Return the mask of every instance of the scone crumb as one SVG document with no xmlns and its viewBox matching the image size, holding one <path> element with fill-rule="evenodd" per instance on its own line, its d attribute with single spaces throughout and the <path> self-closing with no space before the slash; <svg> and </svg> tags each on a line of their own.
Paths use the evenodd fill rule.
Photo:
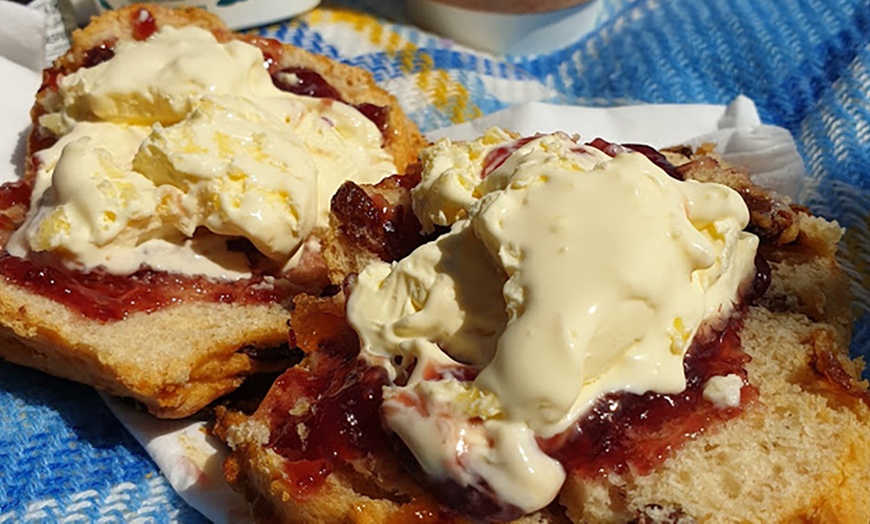
<svg viewBox="0 0 870 524">
<path fill-rule="evenodd" d="M 309 430 L 305 424 L 299 423 L 296 427 L 297 433 L 299 437 L 302 444 L 305 445 L 307 441 L 307 438 L 309 434 Z"/>
<path fill-rule="evenodd" d="M 294 406 L 287 412 L 292 416 L 297 417 L 305 415 L 311 409 L 311 405 L 310 401 L 306 398 L 300 398 L 296 400 Z"/>
<path fill-rule="evenodd" d="M 254 420 L 249 419 L 238 424 L 230 426 L 227 430 L 226 441 L 230 448 L 234 450 L 243 444 L 247 444 L 254 443 L 261 446 L 265 446 L 268 442 L 270 437 L 270 431 L 267 426 Z"/>
</svg>

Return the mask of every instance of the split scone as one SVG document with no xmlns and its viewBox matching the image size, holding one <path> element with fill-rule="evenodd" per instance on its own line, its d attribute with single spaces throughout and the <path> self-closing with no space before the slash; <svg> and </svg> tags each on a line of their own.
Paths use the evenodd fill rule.
<svg viewBox="0 0 870 524">
<path fill-rule="evenodd" d="M 520 139 L 495 129 L 471 143 L 440 142 L 422 151 L 420 182 L 411 190 L 390 181 L 367 187 L 346 183 L 333 200 L 334 262 L 347 268 L 358 256 L 368 261 L 333 297 L 297 296 L 290 338 L 307 354 L 301 363 L 280 376 L 253 415 L 221 410 L 217 429 L 233 450 L 224 467 L 229 481 L 249 498 L 254 516 L 261 522 L 449 522 L 486 521 L 604 523 L 782 522 L 867 523 L 870 515 L 870 395 L 859 374 L 863 363 L 847 358 L 849 302 L 846 278 L 833 257 L 842 229 L 753 185 L 744 173 L 701 151 L 675 150 L 663 154 L 644 146 L 620 146 L 597 140 L 585 145 L 561 133 Z M 371 246 L 410 244 L 415 230 L 419 247 L 397 261 Z M 362 222 L 357 213 L 366 201 L 392 203 Z"/>
<path fill-rule="evenodd" d="M 25 179 L 0 188 L 0 241 L 0 357 L 141 401 L 156 416 L 174 418 L 189 415 L 236 387 L 251 373 L 288 365 L 287 326 L 291 297 L 301 290 L 317 294 L 329 283 L 321 252 L 331 194 L 347 179 L 369 184 L 406 169 L 424 140 L 392 96 L 378 87 L 368 73 L 272 40 L 230 32 L 218 18 L 203 11 L 138 4 L 104 14 L 73 34 L 71 50 L 46 70 L 32 113 Z"/>
</svg>

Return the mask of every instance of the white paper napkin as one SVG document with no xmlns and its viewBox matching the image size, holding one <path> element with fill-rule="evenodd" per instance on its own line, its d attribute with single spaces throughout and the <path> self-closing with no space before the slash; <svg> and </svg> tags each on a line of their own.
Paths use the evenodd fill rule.
<svg viewBox="0 0 870 524">
<path fill-rule="evenodd" d="M 24 5 L 6 1 L 0 1 L 0 20 L 4 20 L 0 27 L 0 49 L 4 58 L 24 67 L 40 73 L 44 66 L 46 22 L 44 14 L 29 8 Z"/>
<path fill-rule="evenodd" d="M 683 144 L 697 146 L 706 142 L 717 144 L 717 150 L 727 162 L 747 167 L 754 181 L 783 195 L 796 199 L 803 185 L 805 167 L 789 132 L 783 128 L 762 124 L 753 101 L 745 96 L 739 96 L 726 106 L 697 104 L 669 105 L 645 105 L 602 108 L 551 105 L 537 102 L 518 105 L 486 116 L 476 120 L 429 133 L 430 138 L 450 137 L 459 140 L 472 139 L 493 125 L 512 129 L 524 135 L 557 131 L 579 134 L 585 141 L 600 137 L 614 142 L 648 144 L 659 148 Z"/>
<path fill-rule="evenodd" d="M 0 0 L 0 46 L 0 98 L 0 163 L 2 180 L 10 180 L 23 174 L 23 160 L 26 138 L 30 123 L 29 111 L 32 104 L 33 96 L 41 83 L 41 73 L 44 63 L 45 33 L 45 22 L 44 15 L 19 4 Z"/>
<path fill-rule="evenodd" d="M 206 425 L 203 421 L 175 420 L 160 420 L 140 411 L 133 410 L 129 405 L 107 395 L 100 393 L 103 399 L 122 424 L 128 429 L 154 460 L 175 491 L 190 505 L 216 524 L 242 524 L 251 521 L 247 505 L 241 495 L 231 490 L 224 480 L 222 465 L 229 451 L 217 439 L 207 434 Z"/>
</svg>

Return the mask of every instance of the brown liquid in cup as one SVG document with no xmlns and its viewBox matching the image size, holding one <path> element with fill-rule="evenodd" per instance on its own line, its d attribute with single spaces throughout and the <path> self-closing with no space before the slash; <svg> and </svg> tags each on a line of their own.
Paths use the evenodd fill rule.
<svg viewBox="0 0 870 524">
<path fill-rule="evenodd" d="M 540 13 L 570 8 L 589 2 L 591 0 L 430 0 L 434 2 L 464 9 L 487 12 L 521 14 Z"/>
</svg>

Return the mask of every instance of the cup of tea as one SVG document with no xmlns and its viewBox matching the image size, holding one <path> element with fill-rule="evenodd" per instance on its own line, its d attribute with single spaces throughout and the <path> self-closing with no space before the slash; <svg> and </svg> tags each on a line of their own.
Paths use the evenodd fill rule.
<svg viewBox="0 0 870 524">
<path fill-rule="evenodd" d="M 445 36 L 461 44 L 498 54 L 540 54 L 564 47 L 578 40 L 595 28 L 601 12 L 601 0 L 407 0 L 408 12 L 413 21 L 423 29 Z"/>
</svg>

